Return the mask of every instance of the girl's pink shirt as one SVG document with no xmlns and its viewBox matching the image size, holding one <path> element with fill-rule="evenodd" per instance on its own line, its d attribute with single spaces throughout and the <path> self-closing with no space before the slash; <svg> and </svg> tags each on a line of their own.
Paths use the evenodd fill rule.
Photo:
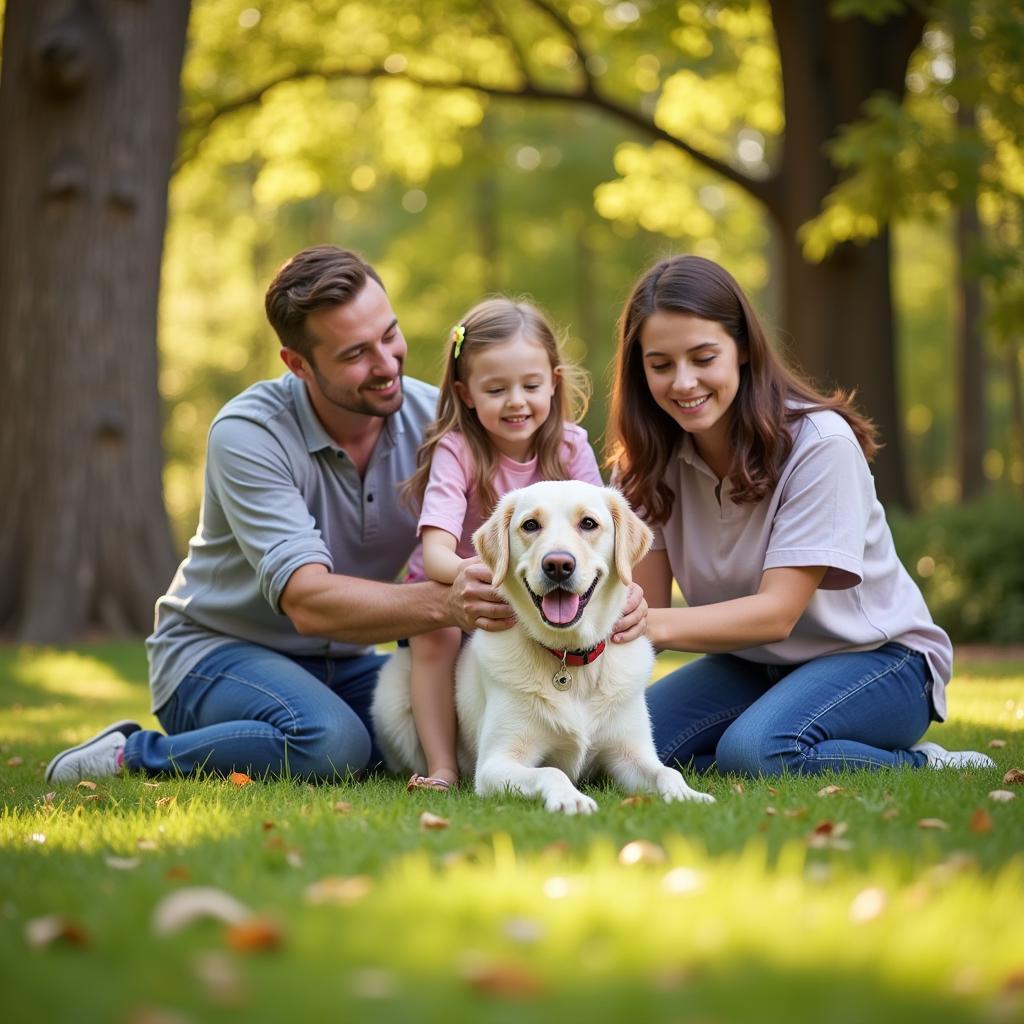
<svg viewBox="0 0 1024 1024">
<path fill-rule="evenodd" d="M 427 526 L 445 530 L 457 539 L 456 553 L 463 558 L 474 557 L 472 535 L 487 518 L 472 490 L 473 462 L 463 434 L 454 432 L 443 437 L 434 452 L 418 525 L 419 534 Z M 564 428 L 565 451 L 562 459 L 569 478 L 604 487 L 585 429 L 567 422 Z M 500 455 L 492 483 L 498 498 L 511 491 L 543 480 L 536 457 L 527 462 L 519 463 L 504 455 Z M 407 578 L 411 580 L 424 579 L 422 548 L 418 546 L 410 559 Z"/>
</svg>

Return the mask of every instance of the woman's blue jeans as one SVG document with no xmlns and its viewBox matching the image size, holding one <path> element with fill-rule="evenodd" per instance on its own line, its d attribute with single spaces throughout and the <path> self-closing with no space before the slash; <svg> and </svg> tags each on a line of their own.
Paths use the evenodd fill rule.
<svg viewBox="0 0 1024 1024">
<path fill-rule="evenodd" d="M 895 642 L 872 651 L 829 655 L 794 667 L 756 664 L 728 654 L 707 655 L 660 679 L 647 693 L 657 751 L 665 763 L 746 775 L 813 774 L 831 770 L 923 767 L 926 755 L 907 749 L 924 735 L 932 718 L 931 679 L 924 655 Z"/>
<path fill-rule="evenodd" d="M 290 657 L 257 645 L 240 642 L 221 647 L 204 658 L 187 674 L 171 698 L 156 713 L 167 734 L 147 729 L 128 736 L 123 757 L 126 767 L 151 773 L 207 771 L 219 775 L 239 770 L 258 778 L 266 775 L 328 780 L 346 777 L 383 761 L 372 740 L 370 709 L 377 676 L 386 656 L 375 654 L 342 659 Z"/>
</svg>

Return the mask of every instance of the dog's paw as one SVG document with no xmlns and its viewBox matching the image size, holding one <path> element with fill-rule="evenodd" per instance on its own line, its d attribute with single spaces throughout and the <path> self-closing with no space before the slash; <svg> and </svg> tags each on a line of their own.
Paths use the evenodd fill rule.
<svg viewBox="0 0 1024 1024">
<path fill-rule="evenodd" d="M 716 803 L 715 799 L 709 794 L 697 791 L 691 788 L 678 771 L 666 768 L 658 774 L 657 787 L 659 793 L 666 802 L 687 801 L 706 803 Z"/>
<path fill-rule="evenodd" d="M 591 798 L 573 788 L 548 793 L 545 797 L 545 806 L 548 811 L 564 813 L 568 815 L 584 814 L 588 815 L 595 812 L 598 808 L 598 804 Z"/>
</svg>

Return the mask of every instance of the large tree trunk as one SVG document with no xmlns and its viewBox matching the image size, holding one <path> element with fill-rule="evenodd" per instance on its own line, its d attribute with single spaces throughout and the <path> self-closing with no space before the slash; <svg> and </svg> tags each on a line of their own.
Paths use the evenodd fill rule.
<svg viewBox="0 0 1024 1024">
<path fill-rule="evenodd" d="M 41 0 L 6 5 L 0 88 L 0 344 L 0 479 L 5 483 L 0 515 L 0 631 L 25 642 L 67 642 L 92 631 L 145 632 L 152 620 L 152 602 L 169 581 L 175 561 L 162 495 L 161 418 L 157 387 L 156 314 L 169 173 L 175 147 L 180 73 L 189 9 L 188 0 Z"/>
<path fill-rule="evenodd" d="M 876 458 L 875 475 L 882 500 L 908 508 L 910 501 L 904 465 L 890 275 L 890 244 L 887 232 L 865 245 L 842 244 L 822 264 L 808 264 L 796 240 L 800 226 L 816 216 L 838 178 L 824 148 L 835 137 L 841 126 L 863 117 L 862 104 L 881 90 L 899 99 L 904 93 L 907 60 L 920 39 L 923 22 L 916 12 L 908 12 L 876 24 L 857 18 L 839 20 L 829 16 L 829 6 L 816 0 L 777 0 L 770 5 L 782 63 L 786 125 L 784 154 L 770 208 L 783 241 L 785 318 L 794 358 L 818 383 L 856 389 L 860 407 L 878 424 L 885 446 Z"/>
</svg>

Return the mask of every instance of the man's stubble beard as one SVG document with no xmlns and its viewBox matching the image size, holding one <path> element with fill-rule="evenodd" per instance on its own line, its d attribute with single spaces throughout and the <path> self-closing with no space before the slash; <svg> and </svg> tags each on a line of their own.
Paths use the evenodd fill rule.
<svg viewBox="0 0 1024 1024">
<path fill-rule="evenodd" d="M 384 418 L 398 411 L 402 406 L 404 399 L 404 392 L 402 386 L 402 373 L 405 362 L 400 360 L 396 376 L 398 383 L 398 392 L 391 400 L 392 405 L 384 409 L 360 398 L 361 392 L 356 391 L 353 398 L 342 397 L 332 388 L 329 382 L 319 371 L 314 361 L 310 360 L 310 366 L 321 395 L 332 405 L 347 412 Z"/>
</svg>

